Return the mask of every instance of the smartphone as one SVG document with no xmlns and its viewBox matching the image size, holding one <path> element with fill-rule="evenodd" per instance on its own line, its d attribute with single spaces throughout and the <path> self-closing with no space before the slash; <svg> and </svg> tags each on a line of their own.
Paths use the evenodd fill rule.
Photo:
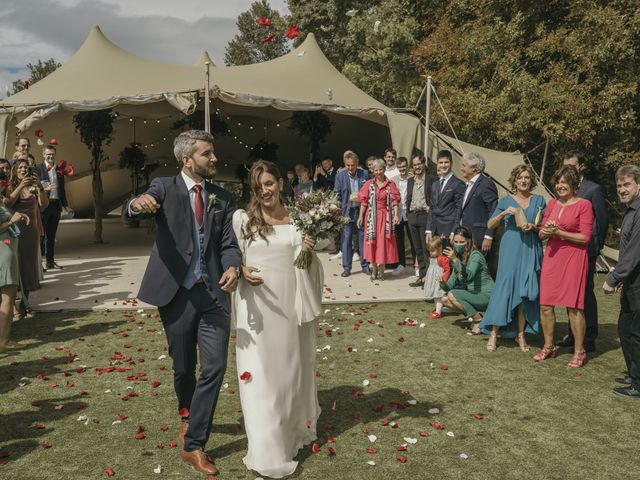
<svg viewBox="0 0 640 480">
<path fill-rule="evenodd" d="M 443 250 L 446 248 L 451 247 L 450 237 L 443 237 L 441 240 L 441 242 Z"/>
</svg>

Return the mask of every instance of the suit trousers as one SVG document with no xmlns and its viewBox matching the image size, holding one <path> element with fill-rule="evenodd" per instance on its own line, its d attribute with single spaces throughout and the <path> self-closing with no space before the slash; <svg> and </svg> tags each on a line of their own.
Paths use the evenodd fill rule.
<svg viewBox="0 0 640 480">
<path fill-rule="evenodd" d="M 362 228 L 357 228 L 356 222 L 358 217 L 359 207 L 351 207 L 349 210 L 348 215 L 351 221 L 343 227 L 342 234 L 342 246 L 341 244 L 343 270 L 350 272 L 352 268 L 353 244 L 352 239 L 355 234 L 358 239 L 358 244 L 360 251 L 360 262 L 363 269 L 367 264 L 363 254 L 364 252 L 364 232 Z"/>
<path fill-rule="evenodd" d="M 631 310 L 629 303 L 625 296 L 623 291 L 621 298 L 621 308 L 618 323 L 618 331 L 623 354 L 629 375 L 635 388 L 640 389 L 640 310 Z"/>
<path fill-rule="evenodd" d="M 408 266 L 406 256 L 406 247 L 405 240 L 407 236 L 409 238 L 412 258 L 411 259 L 411 266 L 412 268 L 415 258 L 415 251 L 413 241 L 410 230 L 409 224 L 407 220 L 401 220 L 398 225 L 395 226 L 396 242 L 398 253 L 398 262 L 395 266 L 401 265 L 405 267 Z"/>
<path fill-rule="evenodd" d="M 52 265 L 55 261 L 54 253 L 55 247 L 55 240 L 60 219 L 62 209 L 60 201 L 55 199 L 50 201 L 49 205 L 41 212 L 41 217 L 44 231 L 44 235 L 41 239 L 41 253 L 43 258 L 46 258 L 47 265 Z"/>
<path fill-rule="evenodd" d="M 408 224 L 413 246 L 419 265 L 419 275 L 420 279 L 425 278 L 428 265 L 429 254 L 427 249 L 425 233 L 427 224 L 428 216 L 427 212 L 419 212 L 408 212 Z"/>
<path fill-rule="evenodd" d="M 179 409 L 187 408 L 189 412 L 189 426 L 185 436 L 184 450 L 189 451 L 204 448 L 211 431 L 213 417 L 226 368 L 230 327 L 230 316 L 208 292 L 204 283 L 197 283 L 189 290 L 181 286 L 172 301 L 159 310 L 168 341 L 169 353 L 173 361 L 174 387 L 177 396 Z M 199 349 L 200 377 L 196 380 L 196 368 Z"/>
</svg>

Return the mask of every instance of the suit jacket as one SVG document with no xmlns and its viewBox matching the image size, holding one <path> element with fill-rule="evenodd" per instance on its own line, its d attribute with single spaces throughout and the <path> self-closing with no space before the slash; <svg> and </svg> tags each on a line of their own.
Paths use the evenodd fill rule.
<svg viewBox="0 0 640 480">
<path fill-rule="evenodd" d="M 431 175 L 425 174 L 426 176 L 424 184 L 424 194 L 427 206 L 431 208 L 431 196 L 432 186 L 435 180 L 435 178 Z M 405 211 L 410 214 L 410 208 L 412 200 L 415 181 L 415 177 L 409 177 L 407 184 L 407 192 L 405 200 Z"/>
<path fill-rule="evenodd" d="M 434 179 L 431 188 L 431 211 L 427 223 L 427 230 L 434 235 L 440 235 L 448 237 L 455 227 L 460 224 L 460 220 L 461 206 L 465 190 L 465 184 L 453 174 L 446 184 L 443 192 L 440 192 L 440 185 L 439 180 Z"/>
<path fill-rule="evenodd" d="M 186 278 L 192 255 L 198 255 L 198 246 L 193 244 L 193 217 L 189 193 L 182 177 L 179 173 L 176 177 L 159 177 L 153 180 L 146 193 L 154 197 L 161 206 L 155 215 L 157 227 L 156 238 L 140 288 L 138 298 L 150 304 L 161 307 L 166 305 L 171 301 Z M 206 182 L 205 187 L 207 194 L 214 194 L 217 198 L 212 208 L 205 202 L 204 238 L 205 252 L 205 266 L 211 280 L 210 295 L 218 300 L 221 306 L 226 312 L 230 312 L 230 303 L 229 294 L 221 290 L 218 283 L 223 272 L 232 266 L 242 267 L 242 257 L 232 225 L 232 215 L 236 208 L 231 194 L 217 185 Z M 129 200 L 125 205 L 125 216 L 132 218 L 152 217 L 147 213 L 133 216 L 129 214 Z"/>
<path fill-rule="evenodd" d="M 582 198 L 590 201 L 592 205 L 594 214 L 594 223 L 592 233 L 592 239 L 588 247 L 588 256 L 590 260 L 597 258 L 604 245 L 608 229 L 609 219 L 605 200 L 602 189 L 598 184 L 583 177 L 578 194 Z"/>
<path fill-rule="evenodd" d="M 316 181 L 314 181 L 314 189 L 318 189 L 333 190 L 334 188 L 337 171 L 335 167 L 329 172 L 331 173 L 326 173 L 318 177 Z"/>
<path fill-rule="evenodd" d="M 481 174 L 473 185 L 464 203 L 464 190 L 463 193 L 463 204 L 461 208 L 461 225 L 470 229 L 472 233 L 474 242 L 477 247 L 481 245 L 485 235 L 494 237 L 494 230 L 487 227 L 488 222 L 496 208 L 498 200 L 497 188 L 494 182 L 488 177 L 483 174 Z"/>
<path fill-rule="evenodd" d="M 58 191 L 60 203 L 62 207 L 68 207 L 65 188 L 65 177 L 56 172 L 57 179 L 58 183 Z M 46 169 L 46 162 L 43 162 L 37 165 L 38 170 L 41 183 L 42 182 L 50 182 L 49 173 Z M 50 197 L 51 191 L 46 191 L 47 196 Z"/>
<path fill-rule="evenodd" d="M 345 169 L 337 174 L 335 179 L 334 192 L 341 204 L 343 215 L 348 216 L 349 211 L 351 190 L 349 175 L 348 171 Z M 370 177 L 368 172 L 358 167 L 356 174 L 358 182 L 358 192 L 364 184 Z"/>
</svg>

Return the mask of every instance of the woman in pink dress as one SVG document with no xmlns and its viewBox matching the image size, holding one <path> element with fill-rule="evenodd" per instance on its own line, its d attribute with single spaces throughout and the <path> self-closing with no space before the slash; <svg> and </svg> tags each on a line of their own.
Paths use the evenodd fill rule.
<svg viewBox="0 0 640 480">
<path fill-rule="evenodd" d="M 360 208 L 359 217 L 357 221 L 358 229 L 365 225 L 364 258 L 371 263 L 371 280 L 383 280 L 385 264 L 398 263 L 398 254 L 395 236 L 395 226 L 399 224 L 398 207 L 400 200 L 400 193 L 395 183 L 385 177 L 385 162 L 381 159 L 375 159 L 373 163 L 374 178 L 367 181 L 359 191 Z"/>
<path fill-rule="evenodd" d="M 594 218 L 591 202 L 577 196 L 580 183 L 580 175 L 574 166 L 564 166 L 555 172 L 551 181 L 555 188 L 558 198 L 549 201 L 539 234 L 541 240 L 548 240 L 542 264 L 540 279 L 540 288 L 541 322 L 545 341 L 543 349 L 532 358 L 538 362 L 550 357 L 554 358 L 558 355 L 554 344 L 555 306 L 566 306 L 571 330 L 575 339 L 574 355 L 567 365 L 572 368 L 581 368 L 586 362 L 586 353 L 584 347 L 585 321 L 584 312 L 584 299 L 588 266 L 587 247 L 591 238 Z"/>
</svg>

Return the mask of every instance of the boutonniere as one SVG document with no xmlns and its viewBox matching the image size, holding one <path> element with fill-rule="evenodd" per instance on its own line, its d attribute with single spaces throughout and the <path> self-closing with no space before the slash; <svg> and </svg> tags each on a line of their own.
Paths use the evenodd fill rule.
<svg viewBox="0 0 640 480">
<path fill-rule="evenodd" d="M 210 212 L 213 207 L 214 206 L 217 199 L 217 196 L 214 194 L 210 194 L 209 193 L 208 198 L 207 212 Z"/>
</svg>

